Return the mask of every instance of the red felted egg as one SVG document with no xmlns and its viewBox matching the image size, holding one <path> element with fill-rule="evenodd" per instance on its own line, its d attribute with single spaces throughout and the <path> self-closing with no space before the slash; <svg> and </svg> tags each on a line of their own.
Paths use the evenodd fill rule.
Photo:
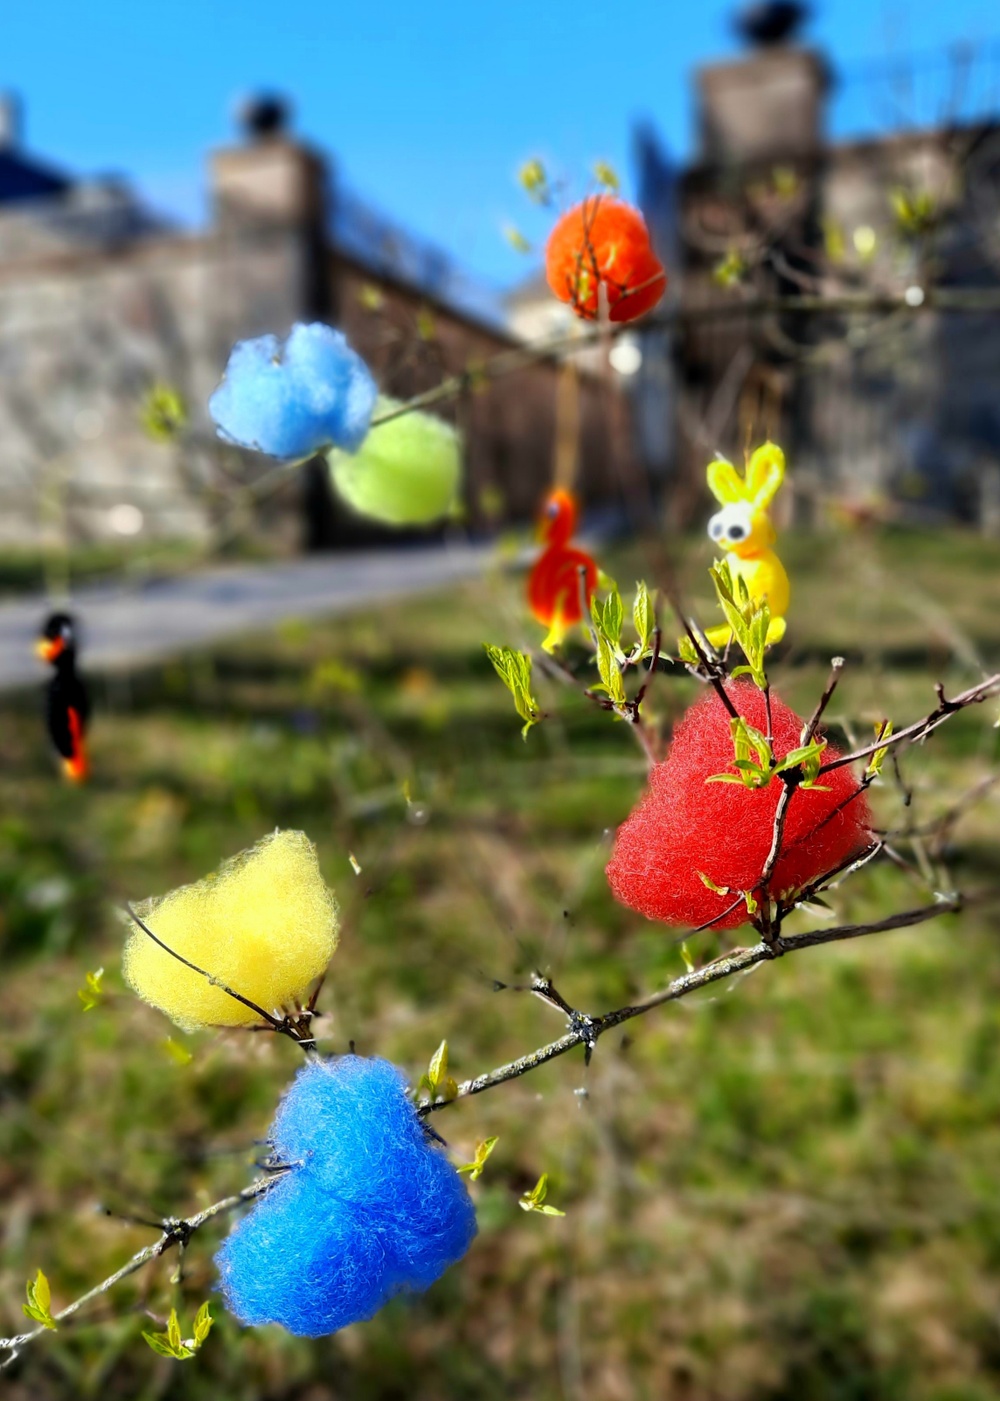
<svg viewBox="0 0 1000 1401">
<path fill-rule="evenodd" d="M 710 776 L 725 772 L 736 774 L 730 715 L 713 689 L 689 709 L 676 728 L 667 758 L 653 769 L 646 793 L 619 831 L 607 873 L 615 898 L 651 918 L 675 925 L 732 928 L 749 921 L 745 900 L 727 915 L 729 907 L 745 890 L 756 893 L 772 842 L 774 815 L 783 785 L 778 777 L 759 790 L 731 783 L 706 783 Z M 772 897 L 802 887 L 843 862 L 870 842 L 870 811 L 854 774 L 847 764 L 821 777 L 824 788 L 795 788 L 789 801 L 780 856 L 769 884 Z M 803 721 L 772 693 L 773 754 L 780 759 L 799 746 Z M 751 682 L 727 682 L 727 694 L 746 723 L 763 732 L 767 729 L 764 696 Z M 700 872 L 719 888 L 727 888 L 732 894 L 718 894 L 703 882 Z M 839 756 L 828 746 L 823 761 Z"/>
</svg>

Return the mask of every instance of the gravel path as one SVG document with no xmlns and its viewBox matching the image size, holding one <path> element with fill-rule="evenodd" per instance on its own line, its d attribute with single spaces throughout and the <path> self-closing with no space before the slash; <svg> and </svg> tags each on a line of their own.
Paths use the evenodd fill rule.
<svg viewBox="0 0 1000 1401">
<path fill-rule="evenodd" d="M 328 616 L 394 597 L 437 588 L 481 573 L 492 550 L 489 545 L 451 545 L 374 551 L 309 558 L 268 565 L 237 565 L 135 584 L 119 583 L 80 589 L 70 607 L 82 623 L 82 670 L 125 669 L 296 617 Z M 32 596 L 0 604 L 0 691 L 38 682 L 47 670 L 33 655 L 33 643 L 42 620 L 51 609 L 43 596 Z"/>
</svg>

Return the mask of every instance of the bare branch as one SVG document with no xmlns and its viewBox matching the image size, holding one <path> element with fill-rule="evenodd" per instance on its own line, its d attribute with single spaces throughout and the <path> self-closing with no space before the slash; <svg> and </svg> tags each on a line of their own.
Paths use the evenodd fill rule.
<svg viewBox="0 0 1000 1401">
<path fill-rule="evenodd" d="M 300 1009 L 295 1017 L 286 1014 L 283 1018 L 278 1018 L 201 967 L 183 956 L 155 934 L 137 914 L 127 901 L 123 907 L 136 925 L 156 944 L 174 959 L 206 979 L 209 983 L 257 1014 L 265 1025 L 258 1028 L 246 1028 L 250 1030 L 267 1030 L 287 1036 L 308 1051 L 315 1046 L 315 1038 L 311 1033 L 311 1022 L 315 1012 L 315 1001 L 321 987 L 316 990 L 307 1009 Z"/>
<path fill-rule="evenodd" d="M 217 987 L 226 994 L 254 1012 L 274 1030 L 278 1030 L 282 1024 L 279 1020 L 248 998 L 232 989 L 219 979 L 185 957 L 157 936 L 137 914 L 127 901 L 124 906 L 125 911 L 141 930 L 156 944 L 174 959 L 206 979 L 210 985 Z"/>
<path fill-rule="evenodd" d="M 800 746 L 808 745 L 814 736 L 820 721 L 838 684 L 845 662 L 843 657 L 837 656 L 831 660 L 831 671 L 823 692 L 810 719 L 801 732 L 800 741 Z"/>
<path fill-rule="evenodd" d="M 950 700 L 945 698 L 942 684 L 938 683 L 935 688 L 939 698 L 939 706 L 921 720 L 901 730 L 820 766 L 819 776 L 841 767 L 872 755 L 877 751 L 906 741 L 915 743 L 925 738 L 951 715 L 971 705 L 983 702 L 1000 688 L 1000 673 L 997 673 Z"/>
<path fill-rule="evenodd" d="M 738 949 L 672 981 L 666 988 L 639 1002 L 599 1016 L 586 1016 L 575 1011 L 568 1030 L 559 1038 L 504 1065 L 461 1083 L 456 1098 L 460 1099 L 478 1094 L 528 1073 L 580 1045 L 592 1047 L 605 1032 L 654 1009 L 785 954 L 816 945 L 837 942 L 916 925 L 946 914 L 955 913 L 968 904 L 1000 899 L 1000 891 L 992 891 L 974 901 L 958 895 L 931 905 L 921 906 L 872 923 L 844 925 L 788 937 L 776 936 L 771 944 L 763 940 L 750 948 Z M 443 1101 L 421 1107 L 420 1114 L 428 1114 L 444 1107 Z M 551 1005 L 559 1005 L 547 997 Z"/>
<path fill-rule="evenodd" d="M 113 1274 L 52 1316 L 57 1323 L 70 1318 L 90 1302 L 106 1293 L 118 1283 L 154 1260 L 158 1259 L 174 1247 L 183 1247 L 200 1228 L 216 1217 L 233 1210 L 265 1193 L 277 1179 L 278 1173 L 258 1179 L 240 1192 L 220 1200 L 192 1216 L 184 1219 L 167 1219 L 162 1224 L 162 1232 L 158 1240 L 139 1251 Z M 43 1324 L 19 1335 L 0 1339 L 0 1351 L 8 1354 L 0 1363 L 0 1370 L 10 1365 L 18 1355 L 23 1346 L 49 1331 Z"/>
</svg>

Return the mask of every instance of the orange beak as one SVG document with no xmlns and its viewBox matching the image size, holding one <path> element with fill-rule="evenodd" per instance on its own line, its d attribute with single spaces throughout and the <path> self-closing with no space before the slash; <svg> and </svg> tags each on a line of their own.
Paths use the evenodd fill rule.
<svg viewBox="0 0 1000 1401">
<path fill-rule="evenodd" d="M 538 537 L 547 542 L 557 541 L 568 542 L 572 535 L 575 526 L 577 513 L 576 501 L 572 493 L 563 488 L 558 488 L 549 493 L 538 521 Z"/>
<path fill-rule="evenodd" d="M 35 653 L 41 660 L 51 663 L 59 657 L 65 649 L 65 642 L 60 636 L 54 639 L 40 638 L 35 643 Z"/>
</svg>

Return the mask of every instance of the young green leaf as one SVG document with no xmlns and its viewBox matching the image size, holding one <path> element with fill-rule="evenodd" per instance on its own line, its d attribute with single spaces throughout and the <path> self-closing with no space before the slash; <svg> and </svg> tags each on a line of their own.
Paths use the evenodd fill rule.
<svg viewBox="0 0 1000 1401">
<path fill-rule="evenodd" d="M 919 235 L 929 230 L 934 223 L 935 215 L 935 199 L 929 191 L 909 191 L 902 187 L 895 187 L 889 191 L 889 198 L 899 229 L 904 233 L 910 235 Z"/>
<path fill-rule="evenodd" d="M 775 770 L 772 751 L 765 735 L 755 727 L 749 726 L 743 718 L 738 716 L 731 720 L 730 724 L 734 747 L 734 765 L 739 771 L 739 777 L 726 773 L 710 776 L 705 782 L 740 782 L 751 788 L 759 788 L 768 785 Z"/>
<path fill-rule="evenodd" d="M 140 423 L 147 435 L 155 441 L 170 442 L 181 432 L 188 422 L 188 411 L 183 398 L 177 389 L 165 383 L 155 383 L 146 393 L 140 406 Z"/>
<path fill-rule="evenodd" d="M 868 779 L 879 776 L 889 747 L 889 745 L 877 749 L 871 757 L 864 776 Z M 893 723 L 889 720 L 884 720 L 875 725 L 876 740 L 881 741 L 890 737 L 893 732 Z"/>
<path fill-rule="evenodd" d="M 809 744 L 792 750 L 775 767 L 775 773 L 785 772 L 799 766 L 802 771 L 801 788 L 819 791 L 829 791 L 825 785 L 820 785 L 817 781 L 823 754 L 827 746 L 827 741 L 823 739 L 814 739 Z"/>
<path fill-rule="evenodd" d="M 449 1102 L 456 1097 L 458 1089 L 457 1083 L 448 1073 L 448 1041 L 443 1040 L 432 1057 L 427 1072 L 422 1076 L 417 1089 L 426 1089 L 432 1102 L 439 1099 Z"/>
<path fill-rule="evenodd" d="M 611 644 L 601 631 L 597 638 L 597 665 L 601 680 L 601 686 L 615 704 L 624 704 L 627 698 L 620 669 Z"/>
<path fill-rule="evenodd" d="M 196 1347 L 200 1347 L 208 1336 L 214 1323 L 208 1301 L 205 1301 L 200 1307 L 194 1321 L 194 1340 Z"/>
<path fill-rule="evenodd" d="M 77 991 L 77 995 L 82 1005 L 82 1011 L 87 1012 L 94 1009 L 102 999 L 104 991 L 102 984 L 102 980 L 104 973 L 104 968 L 102 967 L 94 972 L 86 972 L 84 986 Z"/>
<path fill-rule="evenodd" d="M 737 249 L 733 248 L 728 251 L 723 259 L 718 262 L 712 269 L 712 279 L 718 286 L 727 288 L 739 284 L 742 280 L 747 270 L 746 263 Z"/>
<path fill-rule="evenodd" d="M 599 160 L 594 163 L 593 172 L 595 179 L 599 185 L 611 192 L 617 194 L 620 188 L 620 180 L 615 170 L 609 163 Z"/>
<path fill-rule="evenodd" d="M 532 662 L 530 656 L 508 647 L 483 644 L 488 657 L 501 680 L 512 695 L 517 713 L 524 722 L 521 736 L 526 737 L 528 730 L 541 719 L 541 710 L 531 691 Z"/>
<path fill-rule="evenodd" d="M 704 872 L 698 870 L 697 874 L 702 883 L 711 891 L 721 896 L 725 896 L 731 894 L 730 887 L 718 885 Z M 724 776 L 728 778 L 733 776 Z"/>
<path fill-rule="evenodd" d="M 153 1351 L 159 1355 L 178 1360 L 185 1360 L 194 1356 L 194 1350 L 185 1344 L 182 1337 L 176 1309 L 171 1309 L 166 1332 L 157 1333 L 143 1332 L 142 1336 Z"/>
<path fill-rule="evenodd" d="M 603 610 L 603 632 L 614 648 L 620 650 L 619 646 L 624 619 L 624 609 L 622 599 L 616 584 L 604 601 Z"/>
<path fill-rule="evenodd" d="M 169 1341 L 166 1334 L 143 1331 L 142 1336 L 154 1353 L 167 1358 L 178 1359 L 178 1354 Z"/>
<path fill-rule="evenodd" d="M 504 236 L 509 245 L 518 253 L 525 254 L 532 252 L 532 244 L 520 231 L 517 227 L 511 224 L 506 224 L 503 230 Z"/>
<path fill-rule="evenodd" d="M 633 623 L 639 645 L 639 655 L 643 655 L 649 645 L 655 626 L 655 617 L 647 586 L 644 581 L 637 581 L 632 613 Z"/>
<path fill-rule="evenodd" d="M 166 1331 L 158 1333 L 143 1332 L 142 1335 L 148 1346 L 158 1355 L 177 1360 L 189 1360 L 206 1340 L 214 1323 L 207 1300 L 200 1307 L 194 1321 L 192 1338 L 184 1340 L 176 1309 L 171 1309 Z"/>
<path fill-rule="evenodd" d="M 51 1312 L 51 1293 L 48 1279 L 39 1267 L 34 1281 L 29 1281 L 26 1286 L 26 1303 L 22 1304 L 22 1312 L 29 1318 L 50 1330 L 56 1330 L 58 1325 Z"/>
<path fill-rule="evenodd" d="M 523 1194 L 519 1201 L 519 1206 L 527 1212 L 535 1212 L 549 1216 L 566 1216 L 564 1212 L 544 1203 L 548 1189 L 548 1174 L 543 1173 L 532 1190 Z"/>
<path fill-rule="evenodd" d="M 497 1136 L 493 1136 L 478 1144 L 473 1161 L 458 1167 L 458 1172 L 469 1176 L 470 1181 L 477 1181 L 482 1174 L 486 1163 L 499 1140 Z"/>
<path fill-rule="evenodd" d="M 734 668 L 733 677 L 748 673 L 760 690 L 767 685 L 764 664 L 767 636 L 771 619 L 770 610 L 766 600 L 756 601 L 750 598 L 745 580 L 741 575 L 734 576 L 728 560 L 722 560 L 713 565 L 710 572 L 720 605 L 735 639 L 747 659 L 747 666 Z"/>
<path fill-rule="evenodd" d="M 178 1066 L 188 1066 L 193 1059 L 193 1053 L 185 1046 L 168 1036 L 162 1043 L 164 1050 L 170 1059 Z"/>
<path fill-rule="evenodd" d="M 547 174 L 541 160 L 534 159 L 527 162 L 520 169 L 518 178 L 522 187 L 531 199 L 539 203 L 546 203 L 550 194 Z"/>
</svg>

